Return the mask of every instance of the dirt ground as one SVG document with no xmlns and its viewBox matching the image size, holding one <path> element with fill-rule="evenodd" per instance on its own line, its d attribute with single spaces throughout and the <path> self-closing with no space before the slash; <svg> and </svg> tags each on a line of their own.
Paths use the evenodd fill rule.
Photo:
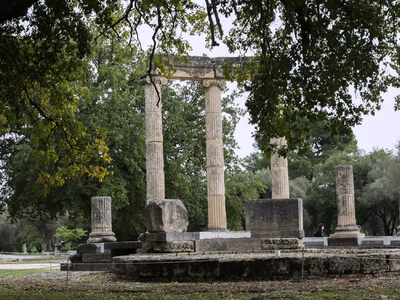
<svg viewBox="0 0 400 300">
<path fill-rule="evenodd" d="M 0 299 L 16 299 L 24 297 L 31 299 L 44 299 L 32 297 L 35 295 L 45 295 L 45 299 L 131 299 L 247 299 L 341 299 L 400 299 L 400 277 L 353 278 L 333 279 L 319 279 L 305 280 L 302 287 L 301 282 L 297 280 L 279 281 L 221 282 L 197 282 L 191 283 L 169 282 L 161 283 L 139 282 L 121 279 L 113 274 L 95 272 L 91 273 L 77 272 L 69 272 L 68 277 L 68 292 L 66 292 L 67 286 L 67 272 L 54 271 L 45 273 L 0 278 Z"/>
</svg>

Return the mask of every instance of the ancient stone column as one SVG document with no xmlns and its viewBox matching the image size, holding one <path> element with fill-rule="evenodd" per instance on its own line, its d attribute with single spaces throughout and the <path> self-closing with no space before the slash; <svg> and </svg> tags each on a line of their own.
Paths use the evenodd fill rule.
<svg viewBox="0 0 400 300">
<path fill-rule="evenodd" d="M 356 223 L 355 212 L 354 186 L 353 175 L 353 171 L 352 166 L 346 165 L 342 165 L 335 168 L 336 174 L 336 188 L 338 211 L 338 224 L 333 235 L 329 237 L 336 238 L 342 238 L 364 236 L 364 234 L 361 234 L 358 227 Z"/>
<path fill-rule="evenodd" d="M 208 202 L 208 230 L 213 231 L 227 231 L 225 200 L 224 169 L 224 160 L 222 134 L 222 119 L 221 96 L 221 88 L 225 86 L 225 80 L 212 79 L 212 80 L 207 79 L 202 82 L 202 87 L 205 91 L 206 109 L 206 145 L 207 167 Z"/>
<path fill-rule="evenodd" d="M 149 75 L 145 77 L 141 79 L 139 83 L 145 86 L 145 111 L 146 133 L 146 171 L 147 193 L 147 200 L 156 199 L 165 199 L 165 180 L 164 176 L 163 145 L 162 122 L 161 84 L 164 85 L 168 82 L 164 77 L 152 76 L 152 82 Z"/>
<path fill-rule="evenodd" d="M 97 197 L 91 197 L 91 228 L 92 230 L 89 236 L 87 243 L 116 242 L 115 234 L 112 231 L 111 201 L 111 197 L 103 196 Z"/>
<path fill-rule="evenodd" d="M 287 142 L 285 138 L 271 138 L 271 144 L 277 145 L 276 152 L 272 154 L 271 159 L 271 174 L 272 184 L 271 182 L 272 188 L 272 199 L 286 199 L 290 198 L 289 187 L 288 165 L 288 161 L 286 157 L 280 156 L 277 152 L 282 146 L 286 146 Z"/>
</svg>

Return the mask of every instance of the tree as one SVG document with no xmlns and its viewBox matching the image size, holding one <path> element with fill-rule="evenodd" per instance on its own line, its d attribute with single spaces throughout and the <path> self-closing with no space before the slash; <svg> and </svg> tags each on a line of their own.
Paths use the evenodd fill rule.
<svg viewBox="0 0 400 300">
<path fill-rule="evenodd" d="M 363 159 L 363 152 L 358 152 L 334 151 L 325 162 L 314 167 L 314 179 L 311 184 L 311 187 L 307 196 L 304 200 L 304 208 L 307 212 L 311 221 L 310 228 L 305 228 L 306 232 L 311 233 L 314 231 L 318 223 L 323 223 L 325 227 L 325 233 L 328 235 L 335 232 L 334 231 L 337 225 L 337 209 L 335 171 L 335 167 L 339 165 L 352 165 L 353 167 L 356 199 L 363 186 L 360 182 L 361 177 L 366 177 L 368 170 L 364 170 L 359 166 L 359 161 Z"/>
<path fill-rule="evenodd" d="M 60 239 L 60 243 L 65 245 L 66 244 L 73 242 L 75 242 L 87 234 L 87 230 L 83 230 L 82 228 L 77 228 L 71 229 L 66 226 L 61 226 L 57 228 L 57 232 L 54 236 L 58 237 Z M 76 246 L 75 244 L 72 248 Z"/>
<path fill-rule="evenodd" d="M 227 175 L 226 186 L 226 208 L 228 229 L 236 231 L 244 230 L 246 222 L 245 209 L 245 201 L 260 198 L 260 194 L 264 192 L 267 188 L 265 184 L 265 179 L 258 175 L 242 171 L 239 167 L 232 169 Z"/>
<path fill-rule="evenodd" d="M 0 90 L 2 97 L 0 104 L 0 136 L 2 140 L 17 139 L 29 139 L 32 143 L 28 153 L 40 163 L 39 175 L 36 181 L 39 193 L 47 194 L 50 188 L 64 183 L 66 179 L 76 174 L 88 174 L 103 180 L 108 171 L 103 164 L 108 162 L 107 149 L 104 145 L 104 133 L 100 130 L 96 136 L 88 135 L 83 126 L 76 118 L 76 111 L 87 99 L 87 87 L 79 84 L 85 76 L 84 71 L 87 62 L 83 59 L 91 50 L 92 34 L 89 27 L 94 15 L 98 23 L 107 26 L 112 23 L 112 12 L 118 12 L 117 1 L 86 1 L 20 1 L 9 3 L 0 11 Z M 14 19 L 22 13 L 27 15 L 21 19 Z"/>
</svg>

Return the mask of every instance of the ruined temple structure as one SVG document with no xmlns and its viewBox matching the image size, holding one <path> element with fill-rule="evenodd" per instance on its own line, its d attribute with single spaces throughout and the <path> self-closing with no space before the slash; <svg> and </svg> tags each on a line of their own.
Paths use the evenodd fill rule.
<svg viewBox="0 0 400 300">
<path fill-rule="evenodd" d="M 189 57 L 188 63 L 171 60 L 172 66 L 177 70 L 168 80 L 195 80 L 201 82 L 200 87 L 205 90 L 206 134 L 207 181 L 208 211 L 208 231 L 201 233 L 188 233 L 185 226 L 178 227 L 164 226 L 164 222 L 186 224 L 185 217 L 180 200 L 165 199 L 165 188 L 163 152 L 162 117 L 162 104 L 161 85 L 168 83 L 166 78 L 158 76 L 157 68 L 153 65 L 151 74 L 143 77 L 139 83 L 145 87 L 146 140 L 147 198 L 148 208 L 146 208 L 147 232 L 140 237 L 146 251 L 158 252 L 191 251 L 202 249 L 213 249 L 212 242 L 208 242 L 207 246 L 199 240 L 206 239 L 224 239 L 222 243 L 229 243 L 229 239 L 251 238 L 251 233 L 249 229 L 245 232 L 227 232 L 227 223 L 225 203 L 224 166 L 222 124 L 221 90 L 226 84 L 222 69 L 227 62 L 234 67 L 240 66 L 242 62 L 237 58 L 229 58 Z M 261 238 L 287 238 L 302 239 L 303 234 L 302 203 L 301 199 L 289 199 L 289 185 L 287 159 L 274 153 L 272 160 L 273 198 L 268 201 L 253 202 L 248 206 L 252 213 L 252 217 L 246 218 L 247 227 L 259 232 L 254 234 L 258 240 L 246 241 L 247 245 L 253 250 L 261 249 Z M 283 137 L 272 140 L 280 146 L 286 145 L 286 141 Z M 170 220 L 166 215 L 179 216 L 183 220 Z M 239 245 L 239 241 L 235 240 L 227 248 L 231 249 L 234 244 Z M 268 220 L 258 221 L 259 216 L 263 216 Z M 277 247 L 277 241 L 273 241 L 273 246 L 265 247 Z M 268 230 L 270 224 L 275 224 L 275 227 Z M 285 228 L 285 226 L 292 228 L 280 230 L 275 228 Z M 271 205 L 275 208 L 271 213 Z M 290 247 L 298 247 L 297 243 Z"/>
<path fill-rule="evenodd" d="M 172 66 L 178 70 L 173 75 L 168 78 L 170 80 L 195 80 L 201 82 L 201 88 L 205 90 L 206 104 L 206 140 L 208 199 L 208 231 L 227 231 L 225 203 L 224 164 L 222 133 L 222 123 L 221 90 L 225 85 L 225 81 L 222 72 L 222 66 L 228 60 L 235 64 L 241 64 L 237 59 L 228 58 L 190 57 L 189 62 L 187 63 L 172 61 Z M 167 79 L 158 76 L 155 66 L 151 77 L 147 75 L 140 80 L 140 84 L 145 87 L 146 117 L 146 136 L 147 200 L 158 199 L 165 199 L 165 193 L 163 151 L 162 118 L 162 108 L 161 85 L 166 84 Z"/>
</svg>

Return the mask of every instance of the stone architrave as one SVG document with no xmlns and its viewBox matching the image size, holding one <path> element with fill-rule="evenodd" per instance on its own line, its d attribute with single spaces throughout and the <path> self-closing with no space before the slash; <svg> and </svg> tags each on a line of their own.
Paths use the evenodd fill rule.
<svg viewBox="0 0 400 300">
<path fill-rule="evenodd" d="M 330 238 L 353 238 L 365 236 L 365 235 L 360 233 L 358 227 L 356 223 L 355 212 L 354 185 L 353 174 L 353 170 L 352 166 L 348 165 L 343 165 L 335 167 L 336 175 L 336 188 L 338 211 L 338 224 L 333 235 L 330 236 Z"/>
<path fill-rule="evenodd" d="M 161 85 L 165 85 L 167 83 L 167 79 L 163 77 L 154 76 L 150 77 L 151 76 L 146 76 L 139 81 L 139 84 L 145 86 L 145 112 L 146 134 L 146 170 L 147 192 L 147 201 L 154 199 L 165 199 L 165 179 L 164 175 L 163 146 L 162 121 Z"/>
<path fill-rule="evenodd" d="M 187 216 L 187 211 L 181 200 L 173 199 L 155 199 L 153 200 L 149 200 L 147 205 L 144 210 L 143 217 L 144 224 L 146 228 L 149 233 L 155 233 L 164 232 L 169 233 L 186 232 L 189 223 Z"/>
<path fill-rule="evenodd" d="M 204 79 L 201 86 L 205 90 L 206 112 L 206 145 L 207 167 L 208 202 L 208 231 L 227 231 L 225 200 L 224 169 L 224 160 L 222 134 L 222 119 L 221 96 L 221 90 L 226 84 L 225 80 L 217 79 Z"/>
<path fill-rule="evenodd" d="M 272 188 L 272 199 L 290 199 L 289 186 L 288 165 L 288 161 L 286 157 L 281 156 L 276 152 L 271 155 L 271 174 L 272 184 L 271 182 Z M 277 151 L 282 147 L 287 145 L 287 142 L 285 138 L 271 138 L 271 144 L 277 145 Z"/>
<path fill-rule="evenodd" d="M 89 235 L 88 243 L 116 242 L 115 234 L 112 231 L 111 201 L 111 197 L 105 196 L 101 196 L 97 197 L 91 197 L 91 227 L 92 231 Z"/>
</svg>

